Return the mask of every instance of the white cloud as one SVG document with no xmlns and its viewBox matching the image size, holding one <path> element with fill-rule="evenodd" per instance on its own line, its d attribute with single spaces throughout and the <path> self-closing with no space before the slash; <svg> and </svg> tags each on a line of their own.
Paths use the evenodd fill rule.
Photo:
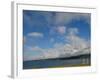
<svg viewBox="0 0 100 80">
<path fill-rule="evenodd" d="M 56 27 L 57 32 L 61 34 L 65 34 L 66 32 L 66 27 L 64 26 L 60 26 Z"/>
<path fill-rule="evenodd" d="M 31 60 L 43 59 L 44 57 L 43 53 L 43 49 L 37 46 L 30 46 L 32 47 L 28 46 L 27 45 L 27 50 L 25 51 L 23 56 L 24 56 L 23 60 L 24 58 L 24 61 Z"/>
<path fill-rule="evenodd" d="M 35 37 L 43 37 L 43 34 L 38 32 L 31 32 L 33 33 L 29 33 L 28 36 Z"/>
<path fill-rule="evenodd" d="M 41 51 L 42 49 L 37 46 L 32 47 L 28 48 L 33 51 Z"/>
<path fill-rule="evenodd" d="M 75 13 L 77 14 L 73 13 L 56 13 L 56 20 L 55 21 L 57 22 L 55 22 L 57 25 L 62 24 L 67 24 L 68 23 L 73 19 L 80 20 L 78 19 L 82 18 L 86 19 L 86 21 L 88 24 L 90 20 L 89 17 L 90 19 L 90 14 L 86 13 Z"/>
<path fill-rule="evenodd" d="M 51 27 L 50 30 L 49 34 L 50 32 L 50 36 L 51 35 L 59 34 L 62 35 L 66 33 L 66 26 L 54 26 L 56 27 Z"/>
<path fill-rule="evenodd" d="M 71 28 L 70 30 L 69 28 L 69 33 L 66 37 L 66 40 L 69 41 L 70 45 L 72 45 L 72 47 L 78 49 L 82 49 L 86 48 L 89 44 L 89 41 L 86 41 L 86 40 L 82 38 L 77 35 L 78 31 L 78 29 L 76 28 Z"/>
<path fill-rule="evenodd" d="M 77 35 L 79 32 L 77 28 L 69 28 L 68 31 L 68 35 Z"/>
<path fill-rule="evenodd" d="M 58 48 L 64 45 L 65 44 L 59 43 L 55 43 L 54 46 L 54 48 Z"/>
<path fill-rule="evenodd" d="M 89 44 L 90 41 L 85 40 L 85 39 L 78 36 L 77 34 L 79 33 L 77 28 L 69 28 L 68 30 L 69 34 L 67 35 L 66 36 L 66 40 L 70 42 L 69 43 L 63 44 L 59 43 L 55 43 L 54 48 L 50 49 L 46 51 L 45 50 L 44 56 L 45 54 L 45 58 L 51 58 L 62 57 L 66 57 L 78 55 L 90 53 L 90 42 Z"/>
<path fill-rule="evenodd" d="M 69 44 L 63 45 L 60 46 L 58 42 L 58 46 L 57 43 L 55 48 L 49 49 L 46 51 L 44 51 L 43 56 L 44 54 L 45 58 L 54 58 L 63 57 L 67 57 L 72 56 L 72 51 L 73 53 L 71 46 Z"/>
<path fill-rule="evenodd" d="M 30 56 L 28 57 L 30 57 L 29 60 L 33 60 L 46 59 L 52 58 L 63 57 L 68 57 L 78 55 L 85 54 L 89 54 L 90 52 L 90 41 L 88 41 L 82 38 L 77 35 L 79 33 L 77 28 L 72 28 L 68 29 L 69 34 L 67 35 L 66 36 L 66 40 L 70 42 L 64 44 L 60 43 L 55 43 L 54 48 L 47 49 L 43 49 L 36 46 L 30 48 L 31 51 L 38 51 L 41 53 L 36 55 Z"/>
</svg>

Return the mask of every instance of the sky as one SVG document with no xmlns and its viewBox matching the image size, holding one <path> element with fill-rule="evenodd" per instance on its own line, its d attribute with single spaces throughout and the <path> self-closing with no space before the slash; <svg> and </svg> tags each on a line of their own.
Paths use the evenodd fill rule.
<svg viewBox="0 0 100 80">
<path fill-rule="evenodd" d="M 69 56 L 79 54 L 80 50 L 81 52 L 81 54 L 88 53 L 89 53 L 90 49 L 91 29 L 91 14 L 89 13 L 83 13 L 67 12 L 63 12 L 45 11 L 41 11 L 27 10 L 23 10 L 23 59 L 24 61 L 31 60 L 41 59 L 54 58 L 66 56 Z"/>
</svg>

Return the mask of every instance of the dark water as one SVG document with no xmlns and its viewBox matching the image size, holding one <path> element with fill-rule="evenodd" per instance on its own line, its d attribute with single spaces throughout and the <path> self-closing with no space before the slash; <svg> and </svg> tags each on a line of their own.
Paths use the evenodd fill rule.
<svg viewBox="0 0 100 80">
<path fill-rule="evenodd" d="M 67 58 L 62 58 L 50 59 L 38 60 L 24 61 L 23 64 L 23 69 L 32 69 L 36 68 L 34 69 L 39 68 L 45 68 L 58 67 L 69 67 L 74 65 L 78 66 L 83 65 L 90 65 L 90 61 L 91 63 L 90 59 L 90 55 L 84 55 L 86 56 L 81 55 L 83 56 L 79 56 Z"/>
</svg>

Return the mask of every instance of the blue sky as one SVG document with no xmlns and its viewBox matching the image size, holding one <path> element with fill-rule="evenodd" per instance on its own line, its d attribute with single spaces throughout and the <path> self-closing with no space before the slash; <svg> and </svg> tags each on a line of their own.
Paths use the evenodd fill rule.
<svg viewBox="0 0 100 80">
<path fill-rule="evenodd" d="M 78 13 L 72 12 L 74 13 L 68 12 L 58 12 L 42 11 L 27 10 L 23 10 L 23 33 L 24 45 L 23 43 L 24 49 L 24 55 L 26 60 L 27 60 L 26 57 L 29 57 L 30 59 L 30 55 L 33 59 L 35 55 L 38 56 L 38 55 L 42 55 L 44 50 L 46 50 L 55 48 L 55 46 L 64 46 L 64 44 L 71 44 L 71 39 L 67 38 L 71 36 L 75 37 L 75 40 L 81 40 L 80 43 L 81 41 L 86 42 L 90 41 L 90 34 L 91 23 L 90 25 L 91 21 L 90 22 L 91 18 L 91 14 L 89 13 Z M 40 50 L 43 49 L 43 51 Z"/>
</svg>

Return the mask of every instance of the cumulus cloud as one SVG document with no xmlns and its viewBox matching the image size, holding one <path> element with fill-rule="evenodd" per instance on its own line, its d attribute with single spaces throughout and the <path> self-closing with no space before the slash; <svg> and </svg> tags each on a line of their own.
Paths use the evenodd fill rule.
<svg viewBox="0 0 100 80">
<path fill-rule="evenodd" d="M 33 33 L 29 33 L 28 36 L 35 37 L 43 37 L 43 34 L 38 32 L 31 32 Z"/>
<path fill-rule="evenodd" d="M 88 24 L 90 21 L 90 15 L 91 17 L 90 13 L 82 13 L 68 12 L 51 12 L 45 11 L 47 12 L 43 11 L 37 11 L 33 12 L 35 11 L 24 10 L 24 21 L 28 23 L 29 26 L 27 27 L 32 26 L 30 27 L 35 27 L 36 25 L 40 26 L 46 23 L 47 24 L 50 26 L 52 24 L 57 26 L 58 25 L 63 25 L 68 23 L 73 19 L 80 19 L 81 17 L 85 19 Z M 41 15 L 42 19 L 41 20 L 39 19 Z"/>
<path fill-rule="evenodd" d="M 57 34 L 62 35 L 66 34 L 66 26 L 54 26 L 56 27 L 51 27 L 50 30 L 49 34 L 50 32 L 50 35 L 54 35 Z"/>
<path fill-rule="evenodd" d="M 27 11 L 27 10 L 24 10 L 24 14 L 23 14 L 24 16 L 23 17 L 24 18 L 24 23 L 27 23 L 29 29 L 32 29 L 33 27 L 37 27 L 43 29 L 43 27 L 49 27 L 50 28 L 50 31 L 49 33 L 51 37 L 51 34 L 56 34 L 56 35 L 53 35 L 53 38 L 50 39 L 50 42 L 56 42 L 56 39 L 54 37 L 56 37 L 56 35 L 59 37 L 59 38 L 56 38 L 59 39 L 60 38 L 61 39 L 61 37 L 64 37 L 64 39 L 65 39 L 66 43 L 65 44 L 62 44 L 62 43 L 55 43 L 53 48 L 50 48 L 50 49 L 43 49 L 37 46 L 32 46 L 32 47 L 30 47 L 28 46 L 28 48 L 26 50 L 24 54 L 24 60 L 48 59 L 47 58 L 56 58 L 56 57 L 69 57 L 69 56 L 80 55 L 80 54 L 86 54 L 86 53 L 90 53 L 90 41 L 85 40 L 85 39 L 79 36 L 78 36 L 78 33 L 79 33 L 78 28 L 71 28 L 64 25 L 66 25 L 72 21 L 73 21 L 74 18 L 76 20 L 86 19 L 84 21 L 86 21 L 87 23 L 90 24 L 90 16 L 91 16 L 90 13 L 75 13 L 73 12 L 71 13 L 71 12 L 69 12 L 67 13 L 67 12 L 44 12 L 44 11 L 36 11 L 34 12 L 34 11 Z M 23 42 L 25 43 L 26 42 L 26 38 L 27 36 L 30 36 L 30 37 L 38 37 L 39 39 L 45 37 L 43 33 L 40 33 L 40 32 L 32 32 L 27 34 L 26 37 L 23 38 Z M 37 53 L 37 54 L 33 55 L 34 53 Z M 60 34 L 60 37 L 59 37 L 59 34 Z M 40 19 L 42 17 L 42 19 Z M 30 15 L 30 14 L 32 14 Z M 68 28 L 66 29 L 66 28 Z M 66 30 L 68 30 L 66 31 Z M 33 41 L 33 39 L 32 40 Z M 26 46 L 24 45 L 24 46 Z M 55 27 L 54 27 L 55 26 Z M 42 28 L 41 27 L 42 27 Z M 63 34 L 64 34 L 64 35 Z M 63 36 L 62 35 L 63 35 Z M 55 39 L 55 40 L 54 39 Z"/>
<path fill-rule="evenodd" d="M 83 39 L 80 38 L 78 37 L 74 37 L 73 40 L 71 40 L 71 42 L 68 44 L 67 42 L 66 44 L 60 44 L 60 43 L 56 43 L 54 48 L 46 50 L 46 51 L 44 50 L 43 54 L 47 60 L 47 58 L 57 58 L 57 57 L 70 57 L 71 56 L 81 55 L 81 54 L 89 54 L 90 53 L 90 45 L 88 44 L 88 42 Z M 76 38 L 78 38 L 77 40 Z M 74 41 L 74 40 L 76 40 Z M 74 38 L 75 38 L 75 39 Z"/>
<path fill-rule="evenodd" d="M 55 43 L 54 46 L 54 48 L 58 48 L 64 45 L 65 44 L 59 43 Z"/>
<path fill-rule="evenodd" d="M 59 25 L 62 24 L 67 24 L 68 23 L 73 19 L 79 20 L 80 18 L 84 18 L 88 24 L 90 20 L 90 14 L 88 13 L 69 13 L 71 12 L 66 13 L 62 13 L 58 12 L 60 13 L 56 13 L 56 17 L 55 24 Z"/>
<path fill-rule="evenodd" d="M 28 48 L 33 51 L 41 51 L 42 49 L 37 46 L 32 47 Z"/>
<path fill-rule="evenodd" d="M 66 32 L 66 27 L 64 26 L 60 26 L 56 27 L 56 29 L 59 34 L 65 34 Z"/>
<path fill-rule="evenodd" d="M 24 52 L 23 59 L 24 61 L 31 60 L 43 59 L 44 57 L 43 53 L 43 49 L 37 46 L 27 46 L 27 48 Z"/>
<path fill-rule="evenodd" d="M 75 35 L 79 33 L 78 29 L 76 28 L 69 28 L 68 31 L 68 35 Z"/>
<path fill-rule="evenodd" d="M 52 58 L 67 57 L 74 56 L 84 54 L 90 54 L 90 43 L 89 39 L 88 41 L 83 38 L 79 37 L 78 34 L 79 32 L 77 28 L 69 28 L 68 31 L 68 33 L 65 37 L 66 41 L 67 41 L 69 42 L 64 44 L 60 43 L 55 43 L 53 48 L 45 49 L 40 48 L 37 46 L 31 47 L 30 50 L 34 52 L 35 51 L 39 51 L 40 54 L 34 55 L 35 56 L 30 56 L 29 60 L 33 60 L 46 59 Z"/>
<path fill-rule="evenodd" d="M 70 30 L 69 28 L 69 33 L 66 37 L 66 40 L 69 41 L 70 45 L 72 45 L 73 48 L 78 49 L 78 50 L 83 49 L 89 46 L 89 41 L 85 40 L 85 39 L 80 37 L 76 34 L 78 34 L 78 29 L 76 28 L 72 28 Z"/>
</svg>

